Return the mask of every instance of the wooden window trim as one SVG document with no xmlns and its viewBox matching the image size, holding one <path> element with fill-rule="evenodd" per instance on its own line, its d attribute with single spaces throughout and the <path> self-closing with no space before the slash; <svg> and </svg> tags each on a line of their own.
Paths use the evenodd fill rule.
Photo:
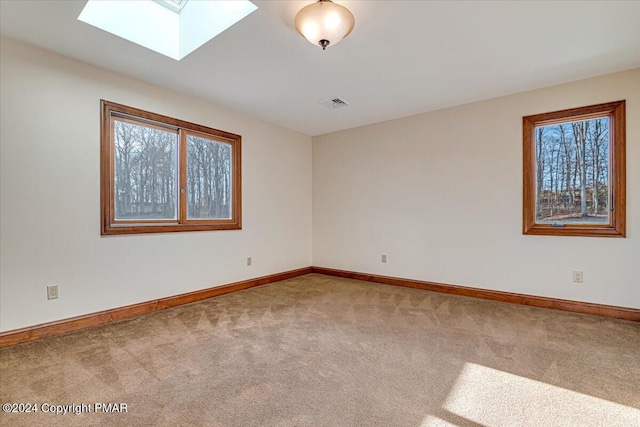
<svg viewBox="0 0 640 427">
<path fill-rule="evenodd" d="M 626 181 L 625 132 L 626 128 L 625 119 L 625 100 L 523 117 L 523 234 L 530 235 L 576 236 L 595 237 L 626 237 Z M 535 222 L 536 188 L 536 174 L 535 131 L 536 127 L 566 122 L 591 119 L 606 116 L 610 119 L 609 132 L 609 163 L 610 171 L 609 182 L 610 200 L 613 200 L 612 211 L 610 206 L 609 224 L 566 224 L 560 228 L 549 224 L 539 224 Z"/>
<path fill-rule="evenodd" d="M 241 219 L 242 215 L 241 176 L 241 136 L 231 133 L 119 104 L 101 99 L 101 198 L 101 235 L 180 232 L 187 231 L 234 230 L 242 228 Z M 115 166 L 113 123 L 114 116 L 119 120 L 131 122 L 174 132 L 178 135 L 179 193 L 176 219 L 161 220 L 115 220 L 114 184 Z M 230 144 L 232 155 L 231 185 L 232 191 L 232 219 L 207 219 L 187 220 L 186 211 L 186 194 L 179 190 L 186 187 L 186 134 L 199 134 L 209 139 Z"/>
</svg>

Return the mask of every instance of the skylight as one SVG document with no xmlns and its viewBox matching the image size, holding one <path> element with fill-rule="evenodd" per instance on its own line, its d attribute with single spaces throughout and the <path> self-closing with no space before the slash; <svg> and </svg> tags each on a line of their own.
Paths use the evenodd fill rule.
<svg viewBox="0 0 640 427">
<path fill-rule="evenodd" d="M 253 3 L 246 0 L 206 1 L 170 0 L 88 0 L 78 19 L 91 25 L 174 59 L 180 60 L 257 9 Z"/>
</svg>

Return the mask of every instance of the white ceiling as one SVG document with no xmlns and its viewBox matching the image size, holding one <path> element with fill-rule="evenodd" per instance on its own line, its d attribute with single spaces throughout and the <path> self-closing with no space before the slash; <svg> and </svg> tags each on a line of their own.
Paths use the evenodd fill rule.
<svg viewBox="0 0 640 427">
<path fill-rule="evenodd" d="M 324 52 L 298 35 L 293 27 L 295 12 L 312 1 L 253 1 L 259 9 L 179 62 L 126 41 L 76 20 L 86 1 L 58 1 L 0 0 L 0 30 L 3 35 L 161 86 L 197 96 L 309 135 L 316 135 L 598 75 L 640 67 L 640 1 L 579 1 L 569 2 L 535 1 L 336 1 L 352 10 L 357 25 L 350 36 Z M 353 105 L 337 110 L 327 110 L 317 102 L 335 96 L 345 97 Z"/>
</svg>

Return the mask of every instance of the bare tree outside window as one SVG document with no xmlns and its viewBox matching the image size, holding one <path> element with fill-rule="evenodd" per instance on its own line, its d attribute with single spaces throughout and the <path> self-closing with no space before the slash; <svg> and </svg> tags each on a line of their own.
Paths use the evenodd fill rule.
<svg viewBox="0 0 640 427">
<path fill-rule="evenodd" d="M 176 131 L 165 130 L 157 127 L 145 126 L 120 119 L 114 119 L 115 172 L 114 176 L 115 184 L 115 219 L 177 219 L 177 159 L 178 139 Z"/>
<path fill-rule="evenodd" d="M 524 152 L 523 177 L 523 234 L 582 236 L 624 237 L 626 217 L 625 170 L 625 101 L 609 103 L 523 117 L 523 148 Z"/>
<path fill-rule="evenodd" d="M 609 120 L 607 116 L 602 118 L 536 127 L 535 131 L 536 143 L 536 222 L 553 224 L 580 223 L 592 223 L 609 224 Z"/>
<path fill-rule="evenodd" d="M 187 134 L 187 217 L 196 219 L 209 218 L 231 218 L 231 145 L 205 138 Z"/>
</svg>

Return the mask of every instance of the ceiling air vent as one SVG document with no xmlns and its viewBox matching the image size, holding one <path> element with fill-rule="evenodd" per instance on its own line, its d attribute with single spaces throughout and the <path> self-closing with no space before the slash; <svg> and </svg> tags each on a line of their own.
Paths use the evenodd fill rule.
<svg viewBox="0 0 640 427">
<path fill-rule="evenodd" d="M 318 103 L 322 105 L 328 109 L 333 110 L 337 109 L 351 105 L 350 102 L 343 98 L 339 96 L 320 101 Z"/>
</svg>

